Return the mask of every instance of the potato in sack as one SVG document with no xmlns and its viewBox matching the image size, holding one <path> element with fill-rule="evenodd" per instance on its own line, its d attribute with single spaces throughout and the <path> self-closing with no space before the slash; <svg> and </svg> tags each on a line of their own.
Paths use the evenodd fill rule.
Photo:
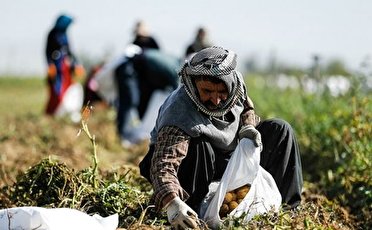
<svg viewBox="0 0 372 230">
<path fill-rule="evenodd" d="M 240 187 L 236 189 L 226 193 L 225 197 L 224 198 L 223 203 L 220 208 L 219 214 L 221 219 L 225 217 L 240 204 L 246 195 L 249 191 L 250 185 L 248 184 L 245 185 Z"/>
<path fill-rule="evenodd" d="M 281 203 L 281 196 L 279 191 L 272 176 L 260 166 L 260 150 L 250 139 L 244 138 L 239 143 L 232 155 L 217 188 L 213 191 L 213 195 L 204 206 L 206 206 L 200 214 L 202 220 L 206 222 L 210 228 L 217 229 L 222 223 L 224 217 L 229 216 L 235 218 L 239 218 L 245 212 L 244 220 L 248 221 L 258 214 L 267 212 L 271 207 L 278 211 Z"/>
</svg>

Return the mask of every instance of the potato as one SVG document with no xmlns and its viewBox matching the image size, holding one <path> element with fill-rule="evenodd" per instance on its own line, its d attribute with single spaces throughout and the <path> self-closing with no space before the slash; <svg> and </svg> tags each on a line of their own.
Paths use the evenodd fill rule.
<svg viewBox="0 0 372 230">
<path fill-rule="evenodd" d="M 248 184 L 244 185 L 234 190 L 236 192 L 241 190 L 248 191 L 249 191 L 250 187 L 250 186 L 251 185 Z"/>
<path fill-rule="evenodd" d="M 220 218 L 226 217 L 229 212 L 229 208 L 228 204 L 222 204 L 222 205 L 219 212 Z"/>
<path fill-rule="evenodd" d="M 228 204 L 222 204 L 221 209 L 220 207 L 220 212 L 227 213 L 229 212 L 229 208 Z"/>
<path fill-rule="evenodd" d="M 227 216 L 227 213 L 224 213 L 220 211 L 219 214 L 220 218 L 222 219 Z"/>
<path fill-rule="evenodd" d="M 221 218 L 225 217 L 241 203 L 243 199 L 249 191 L 250 187 L 250 185 L 248 184 L 243 186 L 242 186 L 232 191 L 226 193 L 223 203 L 220 208 L 219 214 Z"/>
<path fill-rule="evenodd" d="M 233 196 L 232 192 L 227 192 L 229 193 L 225 193 L 227 194 L 225 195 L 223 203 L 226 204 L 227 204 L 232 201 L 233 197 Z"/>
<path fill-rule="evenodd" d="M 231 202 L 232 201 L 236 201 L 237 199 L 237 195 L 233 192 L 231 192 L 232 196 Z"/>
<path fill-rule="evenodd" d="M 247 190 L 238 190 L 236 193 L 237 200 L 238 199 L 243 199 L 246 195 L 248 192 Z"/>
<path fill-rule="evenodd" d="M 249 191 L 250 187 L 248 184 L 243 186 L 242 186 L 236 189 L 235 190 L 236 196 L 237 194 L 237 199 L 243 199 Z"/>
<path fill-rule="evenodd" d="M 248 184 L 243 186 L 242 185 L 241 190 L 247 191 L 247 193 L 250 189 L 250 185 Z"/>
<path fill-rule="evenodd" d="M 229 210 L 230 212 L 235 209 L 238 205 L 239 204 L 235 201 L 231 201 L 228 205 L 229 205 Z"/>
</svg>

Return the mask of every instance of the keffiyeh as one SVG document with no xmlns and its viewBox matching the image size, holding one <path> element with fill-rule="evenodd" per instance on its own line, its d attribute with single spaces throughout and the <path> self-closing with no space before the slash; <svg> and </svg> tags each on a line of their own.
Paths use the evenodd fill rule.
<svg viewBox="0 0 372 230">
<path fill-rule="evenodd" d="M 185 86 L 186 93 L 196 105 L 200 111 L 210 116 L 219 117 L 224 115 L 236 104 L 237 100 L 243 96 L 243 88 L 241 80 L 242 78 L 240 73 L 235 70 L 237 63 L 237 55 L 232 51 L 219 47 L 214 46 L 212 47 L 206 48 L 200 51 L 187 60 L 179 72 L 182 82 Z M 214 77 L 223 81 L 227 87 L 229 94 L 227 100 L 222 104 L 220 108 L 212 111 L 202 104 L 197 94 L 197 90 L 193 83 L 195 76 L 205 76 Z"/>
</svg>

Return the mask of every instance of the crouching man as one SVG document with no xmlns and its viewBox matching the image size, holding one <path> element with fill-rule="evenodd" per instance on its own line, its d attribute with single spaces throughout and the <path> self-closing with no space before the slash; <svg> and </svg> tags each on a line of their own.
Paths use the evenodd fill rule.
<svg viewBox="0 0 372 230">
<path fill-rule="evenodd" d="M 207 193 L 209 184 L 213 181 L 221 179 L 231 155 L 238 144 L 241 138 L 250 138 L 261 151 L 260 165 L 273 176 L 282 197 L 282 202 L 291 207 L 296 207 L 300 202 L 303 182 L 299 148 L 293 130 L 287 122 L 279 119 L 273 119 L 261 121 L 254 111 L 253 103 L 247 95 L 247 90 L 241 74 L 236 70 L 237 60 L 237 55 L 233 52 L 220 47 L 209 47 L 198 52 L 185 62 L 179 73 L 182 85 L 171 94 L 160 108 L 156 124 L 151 134 L 151 141 L 149 151 L 140 164 L 141 173 L 153 185 L 155 205 L 158 211 L 166 209 L 169 221 L 175 228 L 195 228 L 198 224 L 197 214 L 200 204 Z"/>
</svg>

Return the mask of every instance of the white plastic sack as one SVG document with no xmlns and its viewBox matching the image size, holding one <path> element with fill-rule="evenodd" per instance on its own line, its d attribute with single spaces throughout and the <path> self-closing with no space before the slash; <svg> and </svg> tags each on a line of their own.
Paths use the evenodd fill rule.
<svg viewBox="0 0 372 230">
<path fill-rule="evenodd" d="M 70 85 L 66 91 L 60 104 L 57 108 L 55 114 L 58 118 L 59 117 L 67 115 L 70 116 L 71 120 L 74 122 L 78 122 L 80 119 L 80 112 L 83 105 L 84 96 L 84 92 L 83 88 L 80 83 L 75 83 L 71 85 Z"/>
<path fill-rule="evenodd" d="M 131 135 L 133 137 L 132 141 L 135 142 L 146 139 L 150 138 L 150 134 L 155 125 L 157 116 L 158 114 L 158 110 L 170 93 L 169 91 L 165 90 L 157 90 L 153 92 L 153 93 L 148 104 L 148 106 L 142 120 L 137 126 L 133 127 L 133 129 Z"/>
<path fill-rule="evenodd" d="M 114 104 L 117 98 L 118 98 L 118 94 L 115 79 L 115 74 L 114 72 L 117 67 L 127 59 L 139 54 L 143 51 L 139 46 L 133 44 L 129 44 L 129 45 L 125 47 L 123 55 L 119 57 L 113 59 L 105 64 L 95 75 L 96 82 L 98 83 L 98 87 L 97 92 L 104 100 L 110 104 Z"/>
<path fill-rule="evenodd" d="M 97 92 L 104 100 L 110 104 L 114 103 L 118 96 L 117 87 L 116 85 L 114 72 L 115 70 L 126 58 L 127 57 L 123 56 L 119 58 L 117 58 L 103 65 L 101 69 L 97 71 L 95 75 L 95 79 L 97 83 Z"/>
<path fill-rule="evenodd" d="M 18 207 L 0 210 L 0 230 L 19 229 L 29 230 L 33 229 L 42 230 L 79 230 L 83 229 L 96 230 L 116 230 L 118 226 L 118 213 L 104 218 L 98 215 L 91 216 L 78 210 L 66 208 L 60 208 L 50 209 L 39 207 Z"/>
<path fill-rule="evenodd" d="M 278 211 L 282 200 L 281 195 L 273 178 L 268 172 L 259 165 L 260 161 L 260 153 L 259 148 L 256 148 L 250 139 L 244 138 L 240 142 L 230 159 L 226 169 L 216 190 L 210 201 L 203 205 L 207 205 L 206 211 L 201 211 L 201 217 L 211 228 L 216 229 L 222 223 L 219 214 L 219 210 L 223 202 L 225 194 L 230 191 L 247 184 L 251 184 L 251 187 L 248 193 L 240 204 L 228 215 L 235 217 L 240 217 L 243 213 L 247 214 L 244 220 L 248 221 L 256 215 L 267 212 L 272 209 Z M 213 188 L 210 192 L 214 193 Z M 206 195 L 210 197 L 211 194 Z M 213 184 L 215 188 L 217 186 Z"/>
</svg>

